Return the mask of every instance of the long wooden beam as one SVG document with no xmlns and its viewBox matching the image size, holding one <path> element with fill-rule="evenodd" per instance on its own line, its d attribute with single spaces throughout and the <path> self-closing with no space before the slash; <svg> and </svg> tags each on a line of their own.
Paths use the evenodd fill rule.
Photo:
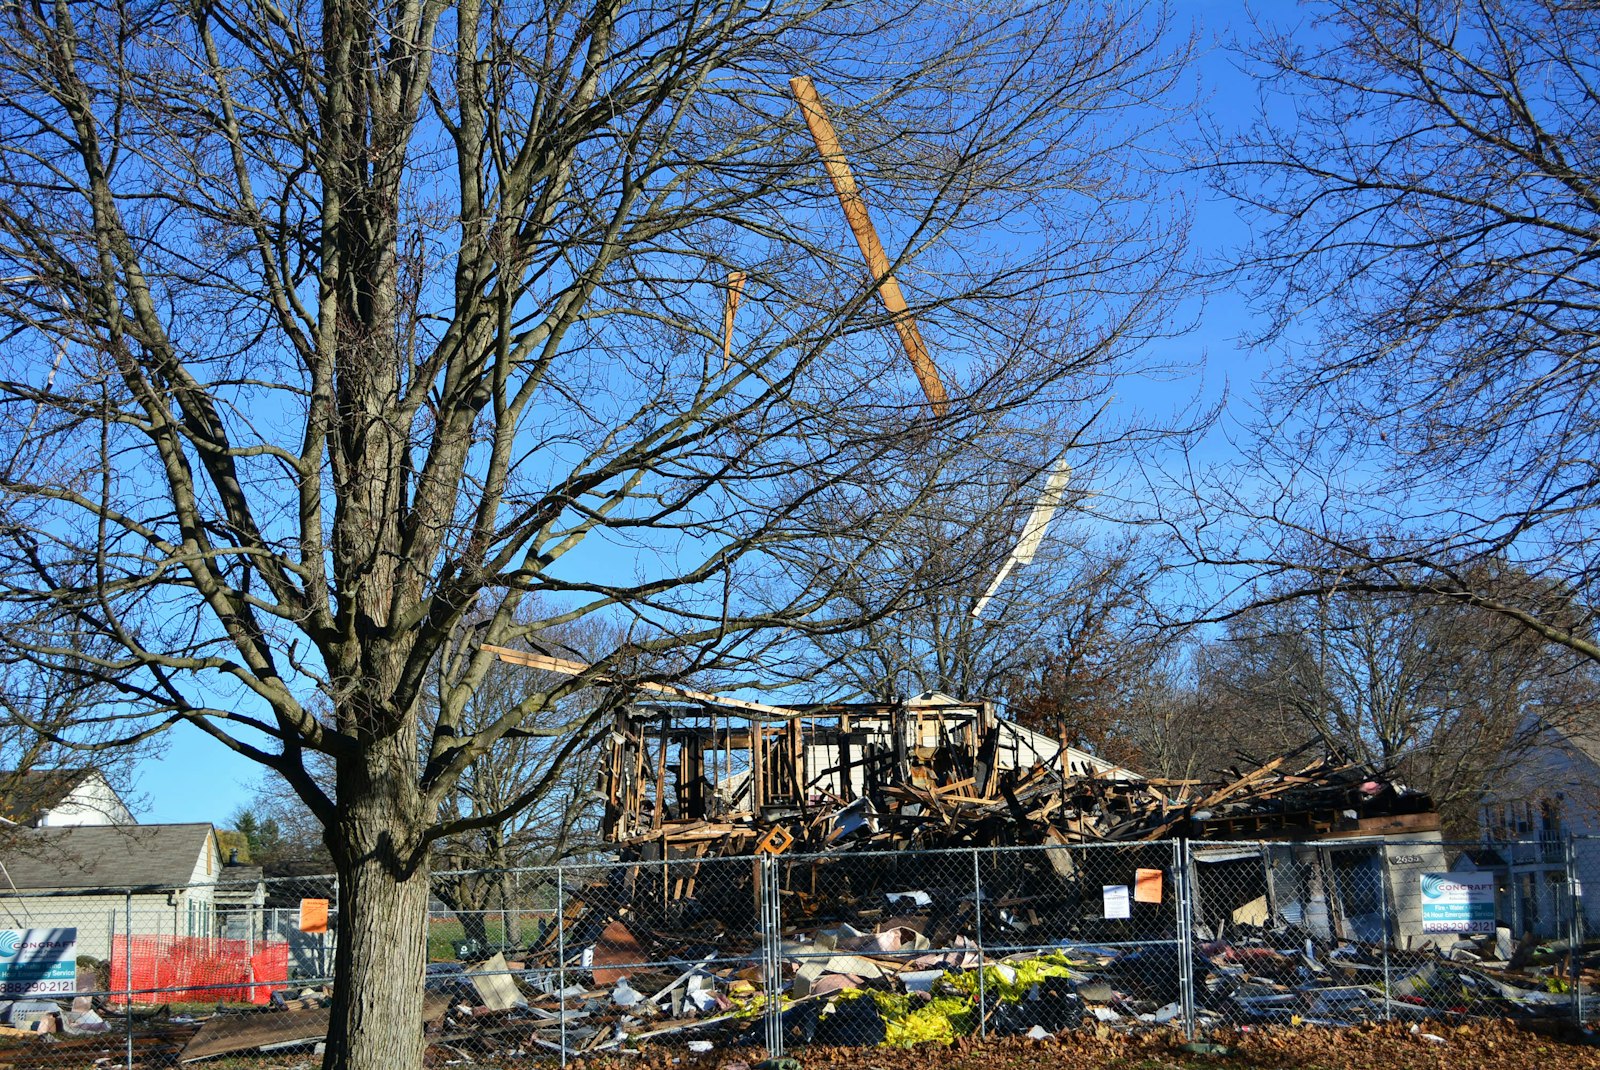
<svg viewBox="0 0 1600 1070">
<path fill-rule="evenodd" d="M 741 271 L 732 271 L 727 275 L 723 328 L 723 355 L 722 372 L 726 372 L 731 362 L 735 317 L 747 277 L 746 273 Z"/>
<path fill-rule="evenodd" d="M 662 694 L 778 718 L 793 718 L 803 716 L 800 711 L 698 691 L 667 684 L 651 682 L 641 682 L 635 685 L 639 690 Z M 496 655 L 502 662 L 572 676 L 580 675 L 592 668 L 589 664 L 564 658 L 484 644 L 483 649 Z M 611 677 L 601 676 L 599 682 L 612 682 Z"/>
<path fill-rule="evenodd" d="M 949 402 L 943 383 L 897 282 L 891 273 L 889 261 L 866 208 L 835 132 L 813 83 L 809 77 L 799 76 L 790 80 L 791 91 L 798 103 L 842 207 L 845 216 L 878 287 L 879 296 L 890 315 L 912 367 L 935 413 L 942 416 L 948 412 Z"/>
</svg>

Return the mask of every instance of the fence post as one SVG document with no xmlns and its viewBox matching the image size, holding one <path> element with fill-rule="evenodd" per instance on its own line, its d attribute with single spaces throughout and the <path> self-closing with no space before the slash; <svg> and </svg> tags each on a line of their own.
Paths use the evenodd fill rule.
<svg viewBox="0 0 1600 1070">
<path fill-rule="evenodd" d="M 125 973 L 125 1037 L 126 1067 L 131 1070 L 134 1064 L 134 1043 L 133 1032 L 134 1024 L 133 1002 L 133 965 L 134 946 L 132 942 L 132 889 L 125 891 L 124 915 Z"/>
<path fill-rule="evenodd" d="M 1582 940 L 1582 885 L 1577 863 L 1576 838 L 1569 830 L 1566 841 L 1566 873 L 1570 915 L 1568 925 L 1568 962 L 1574 1014 L 1577 1025 L 1581 1027 L 1584 1021 L 1581 963 L 1579 953 Z"/>
<path fill-rule="evenodd" d="M 771 996 L 769 1002 L 773 1032 L 772 1057 L 781 1057 L 784 1052 L 782 993 L 784 987 L 781 910 L 782 871 L 778 855 L 768 855 L 771 878 L 769 886 L 770 896 L 771 939 L 773 968 L 770 977 Z"/>
<path fill-rule="evenodd" d="M 1180 1011 L 1184 1021 L 1186 1037 L 1192 1040 L 1196 1034 L 1196 1020 L 1193 963 L 1194 958 L 1191 874 L 1190 869 L 1190 842 L 1181 837 L 1173 841 L 1178 939 L 1178 957 L 1180 996 Z"/>
<path fill-rule="evenodd" d="M 1389 914 L 1389 899 L 1391 888 L 1391 874 L 1386 839 L 1380 837 L 1379 846 L 1380 865 L 1379 870 L 1380 888 L 1382 979 L 1384 998 L 1384 1017 L 1386 1022 L 1392 1021 L 1390 957 L 1390 948 L 1391 936 Z"/>
<path fill-rule="evenodd" d="M 769 1058 L 777 1059 L 783 1055 L 782 1009 L 781 1004 L 782 978 L 781 916 L 777 859 L 771 854 L 763 852 L 758 865 L 762 888 L 760 925 L 762 932 L 762 969 L 764 981 L 765 1002 L 763 1014 Z"/>
<path fill-rule="evenodd" d="M 566 980 L 565 927 L 564 892 L 564 869 L 558 864 L 556 870 L 556 901 L 558 960 L 557 972 L 560 1055 L 560 1064 L 564 1069 L 567 1065 L 568 1051 L 567 1045 Z"/>
<path fill-rule="evenodd" d="M 979 849 L 974 845 L 973 853 L 974 906 L 975 910 L 975 933 L 979 956 L 978 979 L 978 1005 L 980 1038 L 986 1038 L 987 1003 L 986 998 L 986 956 L 983 939 L 981 876 Z"/>
</svg>

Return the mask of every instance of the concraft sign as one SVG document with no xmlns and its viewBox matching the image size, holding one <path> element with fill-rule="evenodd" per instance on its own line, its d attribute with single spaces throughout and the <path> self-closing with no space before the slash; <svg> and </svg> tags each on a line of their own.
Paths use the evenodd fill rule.
<svg viewBox="0 0 1600 1070">
<path fill-rule="evenodd" d="M 77 928 L 53 928 L 22 930 L 0 930 L 0 995 L 11 997 L 70 994 L 76 991 L 76 960 Z"/>
<path fill-rule="evenodd" d="M 1487 873 L 1428 873 L 1420 876 L 1423 931 L 1427 933 L 1459 932 L 1464 933 L 1493 933 L 1496 927 L 1494 877 Z"/>
</svg>

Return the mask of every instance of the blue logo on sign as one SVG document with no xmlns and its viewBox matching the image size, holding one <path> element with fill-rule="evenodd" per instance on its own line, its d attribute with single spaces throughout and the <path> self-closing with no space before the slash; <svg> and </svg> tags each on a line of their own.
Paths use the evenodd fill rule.
<svg viewBox="0 0 1600 1070">
<path fill-rule="evenodd" d="M 0 958 L 12 958 L 17 954 L 21 940 L 21 934 L 15 931 L 0 931 Z"/>
<path fill-rule="evenodd" d="M 1429 898 L 1437 899 L 1442 897 L 1444 880 L 1441 876 L 1433 874 L 1423 875 L 1421 882 L 1422 894 Z"/>
</svg>

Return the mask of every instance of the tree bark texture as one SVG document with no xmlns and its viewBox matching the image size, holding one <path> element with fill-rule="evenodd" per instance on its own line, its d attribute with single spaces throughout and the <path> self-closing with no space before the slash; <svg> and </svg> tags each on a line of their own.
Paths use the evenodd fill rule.
<svg viewBox="0 0 1600 1070">
<path fill-rule="evenodd" d="M 329 1070 L 371 1070 L 422 1065 L 422 1012 L 427 954 L 427 909 L 430 896 L 430 875 L 425 852 L 419 854 L 407 840 L 421 830 L 415 790 L 405 781 L 406 766 L 397 756 L 391 761 L 370 761 L 353 775 L 341 770 L 342 819 L 326 833 L 340 879 L 334 992 L 324 1069 Z"/>
</svg>

